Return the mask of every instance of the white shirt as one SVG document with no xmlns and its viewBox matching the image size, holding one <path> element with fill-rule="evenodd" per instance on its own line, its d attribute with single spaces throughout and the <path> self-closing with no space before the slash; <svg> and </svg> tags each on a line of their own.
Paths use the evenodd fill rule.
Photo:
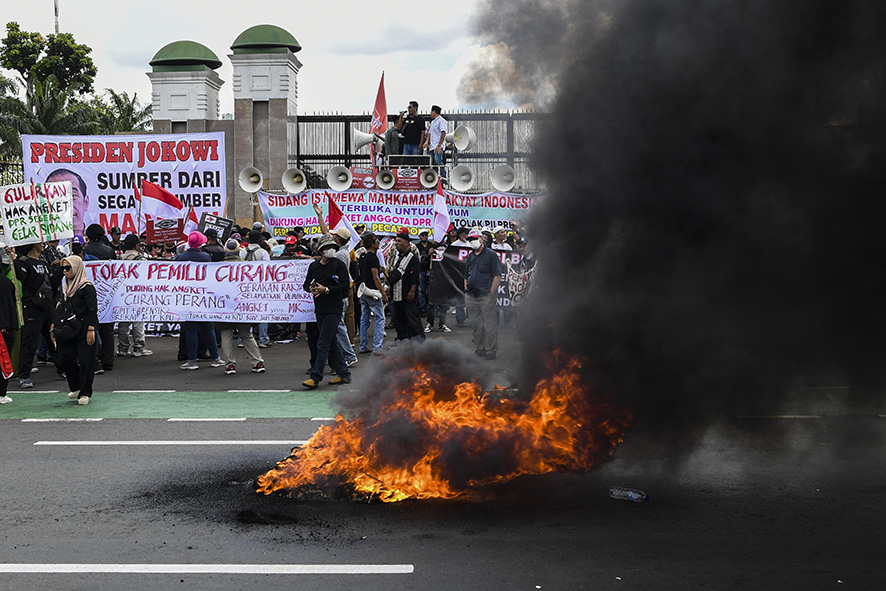
<svg viewBox="0 0 886 591">
<path fill-rule="evenodd" d="M 443 132 L 447 132 L 447 127 L 448 125 L 445 119 L 441 116 L 437 116 L 430 124 L 428 132 L 430 139 L 428 148 L 429 152 L 435 150 L 438 144 L 440 144 Z M 441 149 L 446 147 L 441 145 Z"/>
</svg>

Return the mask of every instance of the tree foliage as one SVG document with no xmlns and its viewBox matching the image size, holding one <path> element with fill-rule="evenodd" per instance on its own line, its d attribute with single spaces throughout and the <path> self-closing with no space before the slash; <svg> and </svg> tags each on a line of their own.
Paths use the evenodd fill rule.
<svg viewBox="0 0 886 591">
<path fill-rule="evenodd" d="M 48 34 L 45 39 L 40 33 L 23 31 L 15 21 L 6 24 L 7 35 L 0 43 L 0 66 L 18 72 L 24 81 L 28 92 L 32 91 L 36 82 L 54 76 L 60 86 L 65 88 L 75 85 L 80 94 L 92 93 L 94 80 L 97 70 L 90 55 L 91 48 L 82 44 L 78 44 L 70 33 Z"/>
<path fill-rule="evenodd" d="M 35 80 L 32 90 L 26 90 L 24 101 L 15 96 L 5 96 L 0 99 L 0 131 L 4 136 L 11 132 L 15 134 L 64 135 L 88 135 L 96 133 L 99 129 L 95 110 L 90 104 L 79 99 L 75 96 L 80 90 L 77 84 L 61 85 L 53 74 L 43 80 Z M 20 154 L 21 146 L 19 141 L 2 144 L 8 153 Z"/>
<path fill-rule="evenodd" d="M 151 105 L 141 105 L 135 92 L 131 97 L 124 91 L 118 93 L 111 89 L 105 89 L 105 97 L 96 97 L 92 104 L 96 112 L 96 120 L 99 126 L 99 133 L 108 135 L 120 132 L 146 132 L 150 130 L 152 123 L 152 116 Z"/>
</svg>

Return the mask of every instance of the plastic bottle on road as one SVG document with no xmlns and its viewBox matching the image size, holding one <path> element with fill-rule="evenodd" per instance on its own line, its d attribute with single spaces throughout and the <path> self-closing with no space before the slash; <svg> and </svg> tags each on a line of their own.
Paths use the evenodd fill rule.
<svg viewBox="0 0 886 591">
<path fill-rule="evenodd" d="M 640 490 L 620 487 L 612 487 L 609 491 L 609 496 L 616 499 L 622 499 L 634 502 L 642 502 L 648 500 L 648 495 L 641 491 Z"/>
</svg>

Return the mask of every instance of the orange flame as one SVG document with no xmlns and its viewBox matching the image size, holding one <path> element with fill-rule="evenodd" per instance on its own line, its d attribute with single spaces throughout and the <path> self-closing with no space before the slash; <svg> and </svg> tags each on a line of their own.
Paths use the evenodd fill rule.
<svg viewBox="0 0 886 591">
<path fill-rule="evenodd" d="M 356 496 L 391 502 L 407 499 L 450 498 L 471 495 L 484 486 L 508 481 L 522 475 L 536 475 L 554 472 L 576 472 L 588 470 L 610 455 L 633 420 L 629 411 L 595 396 L 580 377 L 581 362 L 554 354 L 548 364 L 550 377 L 539 380 L 529 402 L 502 397 L 508 391 L 498 388 L 484 393 L 476 383 L 459 383 L 449 392 L 439 392 L 434 385 L 442 381 L 421 366 L 413 368 L 413 381 L 370 419 L 364 416 L 348 420 L 339 415 L 334 424 L 324 426 L 302 447 L 257 479 L 259 493 L 345 486 L 351 488 Z"/>
</svg>

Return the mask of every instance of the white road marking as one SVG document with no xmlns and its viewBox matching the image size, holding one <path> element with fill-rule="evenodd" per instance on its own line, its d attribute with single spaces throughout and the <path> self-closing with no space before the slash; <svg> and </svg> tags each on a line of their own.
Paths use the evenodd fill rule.
<svg viewBox="0 0 886 591">
<path fill-rule="evenodd" d="M 20 393 L 45 394 L 58 393 L 61 391 L 57 390 L 33 390 L 26 389 L 20 390 L 19 394 Z"/>
<path fill-rule="evenodd" d="M 178 392 L 175 390 L 112 390 L 111 393 L 173 393 Z"/>
<path fill-rule="evenodd" d="M 310 420 L 315 421 L 333 421 L 336 419 L 334 418 L 330 418 L 316 417 L 318 418 L 313 418 Z"/>
<path fill-rule="evenodd" d="M 103 418 L 25 418 L 20 422 L 98 422 L 103 420 Z"/>
<path fill-rule="evenodd" d="M 824 418 L 820 415 L 739 415 L 738 418 L 743 419 L 819 419 Z"/>
<path fill-rule="evenodd" d="M 246 421 L 246 418 L 169 418 L 166 422 L 239 422 Z"/>
<path fill-rule="evenodd" d="M 410 564 L 291 564 L 287 565 L 269 564 L 79 564 L 35 563 L 0 563 L 0 573 L 30 573 L 34 574 L 53 573 L 106 573 L 139 574 L 271 574 L 285 575 L 326 574 L 340 575 L 347 574 L 413 574 L 414 566 Z"/>
<path fill-rule="evenodd" d="M 300 446 L 305 444 L 308 440 L 142 440 L 140 441 L 38 441 L 33 444 L 37 446 L 150 446 L 203 445 L 211 446 L 228 445 L 236 445 L 240 446 L 251 445 L 277 445 Z"/>
<path fill-rule="evenodd" d="M 287 389 L 232 389 L 227 391 L 230 393 L 288 393 L 293 391 Z"/>
</svg>

